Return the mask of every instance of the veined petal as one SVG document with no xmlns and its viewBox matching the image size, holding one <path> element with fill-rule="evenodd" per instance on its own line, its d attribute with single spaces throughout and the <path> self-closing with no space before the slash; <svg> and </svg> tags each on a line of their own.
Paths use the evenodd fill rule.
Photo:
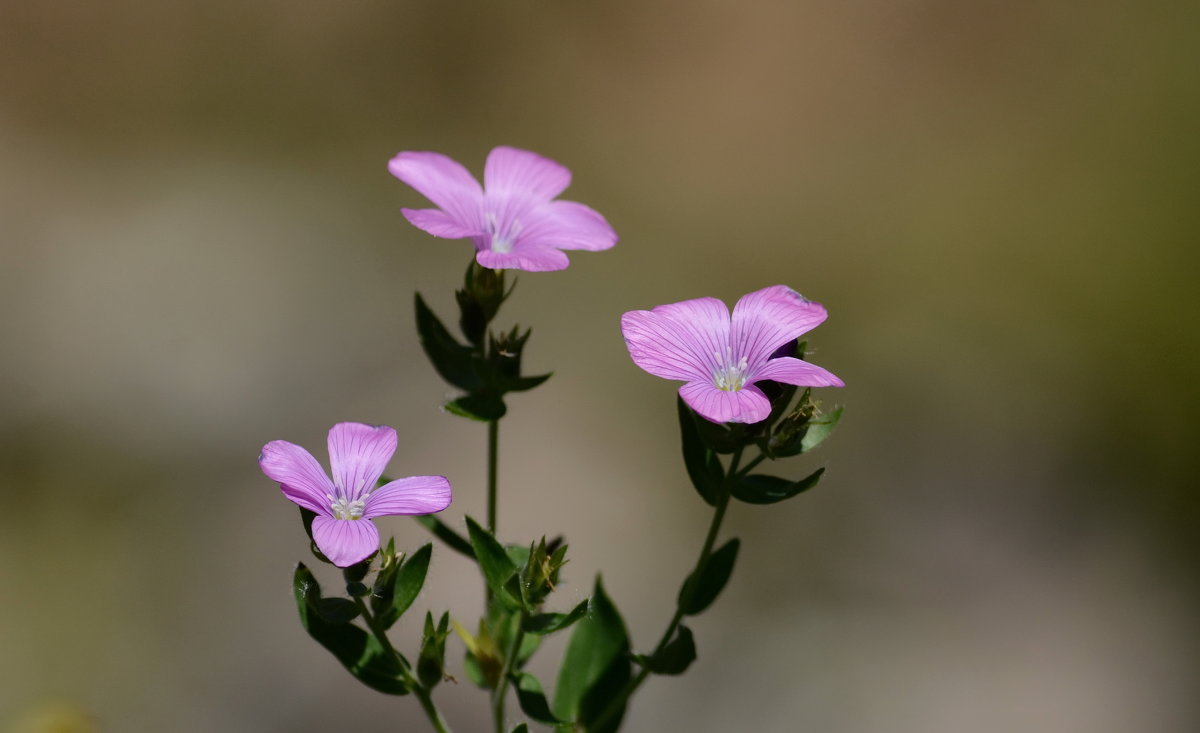
<svg viewBox="0 0 1200 733">
<path fill-rule="evenodd" d="M 709 381 L 687 383 L 679 389 L 679 394 L 688 405 L 708 421 L 719 423 L 753 423 L 762 421 L 769 416 L 771 409 L 770 402 L 761 390 L 751 384 L 739 390 L 724 391 L 717 388 Z"/>
<path fill-rule="evenodd" d="M 456 239 L 469 237 L 481 234 L 481 231 L 467 227 L 459 220 L 439 209 L 405 209 L 400 210 L 410 223 L 432 235 L 443 238 Z"/>
<path fill-rule="evenodd" d="M 584 204 L 571 201 L 551 201 L 525 215 L 525 226 L 521 233 L 522 240 L 544 246 L 566 249 L 597 251 L 611 248 L 617 241 L 617 235 L 602 215 Z"/>
<path fill-rule="evenodd" d="M 338 519 L 328 516 L 319 516 L 313 519 L 312 527 L 313 539 L 320 551 L 337 567 L 348 567 L 366 558 L 379 548 L 379 531 L 369 519 L 346 520 Z"/>
<path fill-rule="evenodd" d="M 744 295 L 735 306 L 732 317 L 731 340 L 736 356 L 746 358 L 753 372 L 781 346 L 814 328 L 825 320 L 827 313 L 820 303 L 807 300 L 795 291 L 782 285 L 767 288 Z"/>
<path fill-rule="evenodd" d="M 494 149 L 489 153 L 485 166 L 484 177 L 484 188 L 490 194 L 512 194 L 525 195 L 541 201 L 548 201 L 556 197 L 570 185 L 571 172 L 559 163 L 529 151 L 502 146 Z"/>
<path fill-rule="evenodd" d="M 753 381 L 770 380 L 799 386 L 818 387 L 844 387 L 842 380 L 823 368 L 809 362 L 792 357 L 783 357 L 770 360 L 752 374 Z"/>
<path fill-rule="evenodd" d="M 342 496 L 351 501 L 359 499 L 372 490 L 385 469 L 397 447 L 397 432 L 389 426 L 373 426 L 360 423 L 339 423 L 329 430 L 328 447 L 334 484 L 344 492 Z"/>
<path fill-rule="evenodd" d="M 389 161 L 389 171 L 396 177 L 412 187 L 436 205 L 465 228 L 480 231 L 481 211 L 483 191 L 476 179 L 461 165 L 445 155 L 431 152 L 401 152 Z"/>
<path fill-rule="evenodd" d="M 444 476 L 417 476 L 395 480 L 380 487 L 369 494 L 365 501 L 363 517 L 367 519 L 387 515 L 418 515 L 440 512 L 450 505 L 452 498 L 451 485 Z"/>
<path fill-rule="evenodd" d="M 532 272 L 564 270 L 569 264 L 569 258 L 559 250 L 547 247 L 518 246 L 511 251 L 502 253 L 487 249 L 482 249 L 477 252 L 476 259 L 480 265 L 493 269 L 517 269 Z"/>
<path fill-rule="evenodd" d="M 664 378 L 712 382 L 716 371 L 723 365 L 729 346 L 729 312 L 724 303 L 714 298 L 707 297 L 654 307 L 652 311 L 632 311 L 622 315 L 622 331 L 631 356 L 636 364 L 650 373 Z"/>
<path fill-rule="evenodd" d="M 317 460 L 304 448 L 286 441 L 278 440 L 266 443 L 259 457 L 260 467 L 269 478 L 279 483 L 285 496 L 300 506 L 325 516 L 331 516 L 329 495 L 334 494 L 334 487 Z"/>
</svg>

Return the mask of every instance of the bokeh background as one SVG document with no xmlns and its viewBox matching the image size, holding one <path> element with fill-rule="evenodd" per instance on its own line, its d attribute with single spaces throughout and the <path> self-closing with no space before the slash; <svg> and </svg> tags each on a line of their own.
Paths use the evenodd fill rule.
<svg viewBox="0 0 1200 733">
<path fill-rule="evenodd" d="M 709 294 L 731 301 L 749 290 L 785 282 L 830 308 L 811 357 L 850 385 L 821 397 L 848 405 L 841 428 L 817 454 L 781 467 L 790 476 L 829 466 L 820 490 L 774 508 L 736 506 L 724 534 L 744 538 L 738 572 L 714 609 L 694 622 L 701 658 L 685 678 L 656 678 L 636 696 L 628 731 L 803 731 L 877 733 L 1193 731 L 1200 727 L 1197 570 L 1198 228 L 1200 221 L 1200 4 L 917 0 L 826 2 L 411 2 L 185 0 L 33 3 L 0 2 L 0 584 L 0 727 L 42 731 L 54 719 L 106 731 L 423 731 L 416 703 L 365 691 L 300 630 L 288 585 L 293 563 L 307 554 L 297 514 L 255 465 L 260 445 L 278 437 L 308 446 L 323 460 L 326 429 L 342 419 L 394 424 L 402 437 L 392 473 L 447 473 L 458 491 L 448 519 L 482 514 L 484 428 L 439 411 L 449 392 L 422 358 L 411 324 L 414 289 L 447 315 L 470 247 L 419 233 L 398 212 L 424 200 L 388 175 L 385 161 L 400 149 L 444 151 L 477 172 L 494 144 L 533 148 L 575 171 L 567 196 L 603 211 L 622 237 L 609 253 L 577 253 L 565 273 L 524 275 L 501 320 L 534 326 L 527 366 L 557 373 L 543 389 L 514 397 L 502 433 L 500 533 L 513 542 L 562 531 L 573 548 L 560 609 L 585 596 L 599 570 L 642 649 L 657 639 L 708 522 L 677 458 L 673 387 L 634 368 L 617 329 L 622 311 Z M 443 550 L 415 610 L 447 608 L 470 627 L 482 593 L 471 566 Z M 487 730 L 484 699 L 464 681 L 437 694 L 457 730 Z M 379 522 L 405 548 L 427 541 L 415 524 L 400 517 Z M 411 651 L 420 631 L 407 619 L 395 639 Z M 562 645 L 548 647 L 535 669 L 548 676 Z"/>
</svg>

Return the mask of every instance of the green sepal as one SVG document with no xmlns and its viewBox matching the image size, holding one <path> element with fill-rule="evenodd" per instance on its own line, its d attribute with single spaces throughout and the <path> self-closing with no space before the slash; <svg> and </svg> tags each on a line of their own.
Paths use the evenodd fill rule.
<svg viewBox="0 0 1200 733">
<path fill-rule="evenodd" d="M 372 599 L 373 609 L 379 601 L 379 606 L 375 611 L 377 618 L 385 629 L 391 627 L 413 603 L 421 590 L 425 581 L 432 551 L 432 544 L 428 543 L 419 549 L 396 570 L 389 593 L 382 597 L 377 590 Z"/>
<path fill-rule="evenodd" d="M 464 672 L 469 680 L 478 687 L 482 689 L 489 689 L 485 676 L 475 655 L 468 650 L 464 655 L 463 666 Z"/>
<path fill-rule="evenodd" d="M 527 634 L 542 635 L 550 634 L 567 628 L 585 616 L 587 612 L 589 601 L 585 599 L 569 612 L 565 614 L 561 613 L 542 613 L 527 617 L 522 627 Z"/>
<path fill-rule="evenodd" d="M 815 448 L 825 440 L 831 434 L 838 423 L 843 413 L 844 407 L 840 405 L 834 408 L 829 412 L 815 419 L 811 420 L 808 429 L 801 442 L 801 452 L 807 452 Z"/>
<path fill-rule="evenodd" d="M 474 551 L 474 555 L 488 586 L 494 595 L 513 608 L 522 608 L 519 592 L 515 597 L 509 589 L 509 581 L 515 578 L 517 567 L 501 544 L 495 539 L 493 535 L 468 516 L 466 520 L 470 542 Z"/>
<path fill-rule="evenodd" d="M 357 598 L 361 598 L 367 596 L 371 593 L 371 589 L 363 583 L 358 581 L 353 581 L 346 584 L 346 591 L 349 596 Z"/>
<path fill-rule="evenodd" d="M 373 558 L 377 553 L 373 553 L 364 560 L 342 569 L 343 577 L 348 583 L 362 581 L 369 572 Z"/>
<path fill-rule="evenodd" d="M 686 615 L 695 615 L 701 613 L 714 601 L 726 584 L 731 574 L 741 542 L 735 537 L 710 555 L 703 564 L 690 575 L 681 588 L 678 601 L 680 611 Z"/>
<path fill-rule="evenodd" d="M 328 564 L 333 564 L 320 550 L 317 546 L 313 538 L 312 529 L 312 524 L 317 514 L 310 510 L 303 507 L 299 507 L 303 525 L 306 533 L 310 540 L 310 550 L 314 557 L 321 562 Z"/>
<path fill-rule="evenodd" d="M 302 625 L 310 636 L 334 655 L 352 675 L 371 688 L 387 694 L 402 695 L 411 692 L 403 679 L 402 670 L 396 658 L 381 648 L 377 640 L 359 627 L 349 623 L 334 624 L 325 620 L 315 608 L 322 599 L 319 583 L 304 564 L 299 563 L 294 574 L 293 589 Z"/>
<path fill-rule="evenodd" d="M 724 454 L 731 454 L 744 444 L 745 425 L 738 424 L 714 423 L 698 415 L 691 411 L 694 424 L 703 444 L 717 453 Z"/>
<path fill-rule="evenodd" d="M 539 386 L 553 376 L 553 373 L 547 373 L 542 375 L 527 376 L 523 377 L 507 378 L 500 380 L 498 385 L 501 390 L 505 392 L 518 392 L 527 391 Z"/>
<path fill-rule="evenodd" d="M 677 403 L 683 455 L 688 475 L 694 487 L 707 504 L 715 506 L 724 478 L 724 469 L 713 451 L 704 444 L 697 425 L 698 418 L 682 399 L 678 398 Z"/>
<path fill-rule="evenodd" d="M 415 515 L 414 519 L 450 548 L 473 560 L 475 556 L 473 548 L 467 540 L 433 515 Z"/>
<path fill-rule="evenodd" d="M 469 342 L 481 347 L 488 326 L 511 291 L 505 292 L 504 272 L 480 266 L 473 257 L 464 275 L 464 288 L 455 292 L 460 311 L 460 328 Z"/>
<path fill-rule="evenodd" d="M 677 628 L 674 638 L 660 651 L 648 657 L 640 655 L 635 656 L 634 660 L 655 674 L 670 675 L 681 675 L 696 658 L 696 650 L 692 633 L 687 627 L 681 624 Z"/>
<path fill-rule="evenodd" d="M 526 673 L 510 675 L 522 711 L 531 718 L 539 722 L 552 725 L 565 723 L 553 714 L 541 684 L 533 675 Z"/>
<path fill-rule="evenodd" d="M 506 414 L 507 408 L 503 400 L 498 396 L 488 393 L 469 394 L 447 402 L 444 406 L 447 411 L 456 415 L 483 422 L 489 422 L 500 419 Z"/>
<path fill-rule="evenodd" d="M 450 384 L 469 392 L 476 390 L 484 385 L 479 370 L 478 357 L 473 349 L 458 342 L 426 304 L 419 292 L 415 296 L 415 309 L 417 329 L 420 342 L 431 363 L 442 378 Z"/>
<path fill-rule="evenodd" d="M 593 730 L 587 724 L 593 722 L 612 695 L 628 680 L 630 675 L 629 640 L 625 625 L 617 609 L 605 593 L 601 580 L 598 576 L 588 612 L 575 626 L 566 649 L 556 683 L 553 710 L 560 719 L 583 723 L 588 730 Z M 614 716 L 615 724 L 619 722 L 621 716 Z M 607 692 L 607 697 L 600 699 Z"/>
<path fill-rule="evenodd" d="M 428 690 L 434 688 L 443 678 L 446 639 L 449 633 L 449 613 L 445 612 L 435 627 L 431 613 L 427 612 L 422 640 L 417 662 L 417 676 L 422 686 Z"/>
<path fill-rule="evenodd" d="M 763 474 L 754 474 L 742 477 L 732 485 L 731 493 L 734 498 L 747 503 L 764 505 L 777 503 L 802 493 L 816 486 L 825 471 L 823 466 L 802 479 L 795 481 Z"/>
</svg>

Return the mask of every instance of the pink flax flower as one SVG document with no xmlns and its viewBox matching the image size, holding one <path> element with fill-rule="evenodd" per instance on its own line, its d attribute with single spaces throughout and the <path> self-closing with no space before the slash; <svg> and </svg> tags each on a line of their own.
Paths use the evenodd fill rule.
<svg viewBox="0 0 1200 733">
<path fill-rule="evenodd" d="M 622 315 L 622 331 L 632 359 L 641 368 L 658 377 L 687 381 L 678 392 L 685 402 L 704 418 L 712 422 L 756 423 L 769 417 L 771 406 L 768 399 L 754 383 L 765 380 L 810 387 L 844 386 L 840 379 L 823 368 L 794 357 L 772 357 L 779 348 L 819 325 L 827 317 L 823 305 L 809 301 L 787 286 L 778 285 L 747 294 L 736 303 L 732 316 L 723 301 L 708 297 L 659 306 L 649 311 L 631 311 Z"/>
<path fill-rule="evenodd" d="M 389 161 L 389 172 L 437 205 L 437 209 L 402 209 L 404 216 L 415 226 L 435 236 L 452 239 L 470 238 L 475 246 L 477 263 L 485 268 L 549 271 L 566 269 L 570 261 L 561 250 L 578 249 L 596 251 L 613 247 L 618 237 L 602 215 L 581 203 L 555 199 L 571 182 L 571 171 L 558 163 L 531 152 L 508 147 L 497 147 L 489 153 L 485 166 L 483 187 L 460 163 L 435 152 L 401 152 Z"/>
<path fill-rule="evenodd" d="M 388 515 L 422 515 L 441 511 L 451 504 L 451 485 L 443 476 L 419 476 L 395 480 L 376 488 L 377 483 L 397 447 L 397 433 L 392 427 L 340 422 L 328 432 L 328 447 L 333 477 L 332 482 L 317 461 L 306 449 L 280 439 L 266 444 L 259 458 L 261 468 L 269 478 L 279 483 L 284 495 L 296 504 L 317 514 L 312 523 L 312 536 L 319 550 L 338 567 L 348 567 L 366 558 L 379 548 L 379 534 L 371 519 Z"/>
</svg>

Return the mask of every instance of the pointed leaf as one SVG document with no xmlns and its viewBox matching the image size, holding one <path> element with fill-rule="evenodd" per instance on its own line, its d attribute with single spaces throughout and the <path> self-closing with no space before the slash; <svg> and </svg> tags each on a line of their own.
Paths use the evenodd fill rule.
<svg viewBox="0 0 1200 733">
<path fill-rule="evenodd" d="M 740 545 L 739 539 L 734 538 L 710 555 L 705 562 L 685 582 L 679 593 L 679 609 L 686 615 L 694 615 L 703 611 L 716 599 L 731 575 Z"/>
<path fill-rule="evenodd" d="M 517 567 L 509 557 L 504 547 L 486 530 L 468 516 L 466 519 L 470 541 L 476 558 L 488 586 L 497 597 L 505 600 L 514 607 L 520 607 L 520 602 L 507 590 L 506 586 L 516 573 Z"/>
<path fill-rule="evenodd" d="M 418 292 L 415 296 L 415 309 L 418 334 L 422 347 L 439 375 L 450 384 L 466 391 L 478 389 L 483 383 L 477 368 L 477 358 L 474 350 L 461 344 L 453 337 L 434 313 L 425 303 Z"/>
<path fill-rule="evenodd" d="M 519 723 L 510 733 L 529 733 L 527 724 L 523 723 Z"/>
<path fill-rule="evenodd" d="M 432 533 L 450 548 L 473 560 L 474 556 L 474 551 L 469 542 L 458 533 L 442 522 L 433 515 L 417 515 L 412 518 Z"/>
<path fill-rule="evenodd" d="M 424 584 L 426 577 L 432 551 L 432 544 L 428 543 L 416 551 L 399 569 L 396 573 L 392 603 L 379 617 L 385 628 L 390 628 L 414 602 Z"/>
<path fill-rule="evenodd" d="M 527 634 L 543 635 L 553 633 L 566 628 L 583 618 L 587 611 L 589 602 L 585 599 L 567 614 L 557 613 L 543 613 L 526 618 L 522 628 Z"/>
<path fill-rule="evenodd" d="M 642 657 L 637 660 L 653 673 L 668 675 L 678 675 L 683 673 L 696 658 L 696 651 L 692 632 L 685 626 L 679 624 L 675 637 L 660 651 L 650 657 Z"/>
<path fill-rule="evenodd" d="M 580 716 L 585 696 L 608 674 L 615 680 L 621 676 L 619 668 L 623 663 L 628 677 L 629 640 L 624 623 L 618 611 L 606 594 L 598 576 L 587 615 L 576 623 L 563 658 L 555 690 L 554 711 L 559 718 L 570 721 L 583 720 Z"/>
<path fill-rule="evenodd" d="M 484 422 L 498 420 L 506 414 L 507 408 L 501 398 L 490 394 L 471 394 L 453 400 L 445 404 L 445 409 L 452 414 Z"/>
<path fill-rule="evenodd" d="M 839 405 L 829 412 L 811 421 L 802 441 L 802 452 L 808 452 L 824 441 L 833 431 L 842 416 L 844 407 Z"/>
<path fill-rule="evenodd" d="M 693 411 L 679 398 L 677 404 L 681 434 L 683 455 L 688 475 L 700 496 L 710 505 L 714 505 L 724 477 L 724 471 L 714 452 L 706 446 L 701 438 Z"/>
<path fill-rule="evenodd" d="M 533 675 L 525 673 L 511 675 L 521 709 L 527 715 L 534 720 L 550 725 L 555 725 L 563 722 L 554 715 L 550 708 L 541 684 Z"/>
<path fill-rule="evenodd" d="M 823 466 L 806 477 L 796 481 L 763 474 L 754 474 L 743 477 L 734 483 L 731 492 L 733 497 L 750 504 L 773 504 L 795 496 L 817 485 L 825 470 Z"/>
<path fill-rule="evenodd" d="M 360 610 L 354 602 L 345 598 L 331 597 L 329 598 L 321 598 L 311 605 L 324 621 L 334 624 L 347 624 L 360 614 Z"/>
<path fill-rule="evenodd" d="M 497 385 L 502 392 L 521 392 L 530 390 L 544 383 L 551 377 L 553 373 L 548 373 L 541 375 L 506 378 L 500 378 Z"/>
</svg>

